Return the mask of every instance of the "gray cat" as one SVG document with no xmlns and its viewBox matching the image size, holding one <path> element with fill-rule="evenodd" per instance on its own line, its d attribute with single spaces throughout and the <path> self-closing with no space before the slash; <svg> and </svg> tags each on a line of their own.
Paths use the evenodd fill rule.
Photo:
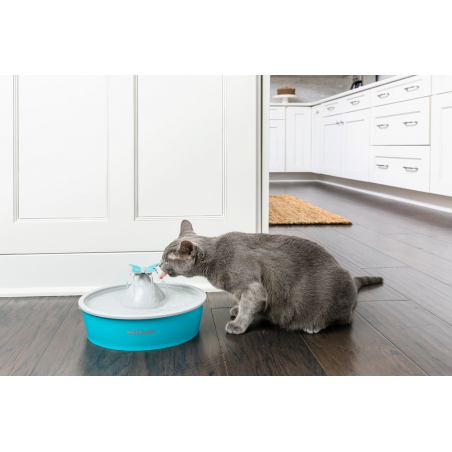
<svg viewBox="0 0 452 452">
<path fill-rule="evenodd" d="M 233 334 L 243 334 L 257 316 L 262 315 L 272 323 L 291 330 L 302 330 L 308 333 L 316 333 L 330 325 L 351 323 L 357 299 L 357 292 L 361 286 L 382 283 L 383 278 L 367 276 L 354 278 L 321 246 L 313 242 L 302 238 L 283 235 L 261 234 L 253 234 L 234 232 L 211 238 L 197 235 L 189 221 L 185 220 L 181 223 L 180 235 L 165 250 L 160 264 L 162 271 L 172 277 L 181 275 L 186 277 L 205 276 L 213 286 L 231 293 L 235 298 L 238 304 L 231 309 L 231 316 L 236 318 L 226 324 L 226 332 Z"/>
</svg>

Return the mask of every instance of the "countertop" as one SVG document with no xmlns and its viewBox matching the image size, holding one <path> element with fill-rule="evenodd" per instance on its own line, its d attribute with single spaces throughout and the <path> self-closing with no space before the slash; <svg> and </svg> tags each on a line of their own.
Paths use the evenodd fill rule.
<svg viewBox="0 0 452 452">
<path fill-rule="evenodd" d="M 375 82 L 356 89 L 346 91 L 333 96 L 309 103 L 280 103 L 282 102 L 276 103 L 271 102 L 270 105 L 271 107 L 278 106 L 288 107 L 292 106 L 297 107 L 311 107 L 317 105 L 339 98 L 343 97 L 363 91 L 367 90 L 383 85 L 396 81 L 404 79 L 413 76 L 411 75 L 401 75 L 397 76 L 390 77 L 381 81 Z"/>
</svg>

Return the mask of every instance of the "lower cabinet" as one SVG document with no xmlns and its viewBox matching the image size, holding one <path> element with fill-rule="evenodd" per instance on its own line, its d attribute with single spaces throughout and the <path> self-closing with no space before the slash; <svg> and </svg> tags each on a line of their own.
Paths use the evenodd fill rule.
<svg viewBox="0 0 452 452">
<path fill-rule="evenodd" d="M 452 76 L 450 75 L 433 75 L 432 78 L 432 95 L 444 93 L 452 91 Z"/>
<path fill-rule="evenodd" d="M 285 172 L 285 120 L 270 120 L 270 157 L 269 168 L 270 172 Z"/>
<path fill-rule="evenodd" d="M 274 115 L 275 118 L 278 113 L 278 119 L 270 119 L 270 172 L 311 172 L 311 107 L 281 107 L 285 109 L 285 116 L 278 111 Z M 276 110 L 282 109 L 278 107 Z"/>
<path fill-rule="evenodd" d="M 323 118 L 320 150 L 321 158 L 320 172 L 324 174 L 364 181 L 369 181 L 369 109 Z"/>
<path fill-rule="evenodd" d="M 322 118 L 320 114 L 320 106 L 316 106 L 312 108 L 312 114 L 311 116 L 312 120 L 311 131 L 312 129 L 311 146 L 311 172 L 316 173 L 321 173 L 321 144 L 322 122 Z"/>
<path fill-rule="evenodd" d="M 323 118 L 321 130 L 321 143 L 320 147 L 321 159 L 321 166 L 320 164 L 321 173 L 333 176 L 341 177 L 341 165 L 342 143 L 342 136 L 343 132 L 342 121 L 342 115 L 336 115 Z"/>
<path fill-rule="evenodd" d="M 343 142 L 341 164 L 341 177 L 363 181 L 369 181 L 369 157 L 370 141 L 369 118 L 369 109 L 344 114 L 342 119 L 343 127 Z"/>
<path fill-rule="evenodd" d="M 307 172 L 311 171 L 311 107 L 291 107 L 286 109 L 286 172 Z"/>
<path fill-rule="evenodd" d="M 432 122 L 431 127 L 431 167 L 430 190 L 433 193 L 448 196 L 452 196 L 452 93 L 432 96 L 431 113 Z"/>
<path fill-rule="evenodd" d="M 369 92 L 365 91 L 311 107 L 286 106 L 282 107 L 276 106 L 271 108 L 270 133 L 270 172 L 310 172 L 387 185 L 448 196 L 452 196 L 452 76 L 432 76 L 433 94 L 422 97 L 369 108 Z M 399 84 L 395 88 L 411 89 L 419 94 L 417 85 L 405 87 Z"/>
</svg>

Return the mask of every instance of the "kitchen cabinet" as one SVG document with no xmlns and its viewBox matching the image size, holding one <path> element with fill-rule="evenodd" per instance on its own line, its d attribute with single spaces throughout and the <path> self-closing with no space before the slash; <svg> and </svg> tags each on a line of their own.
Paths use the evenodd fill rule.
<svg viewBox="0 0 452 452">
<path fill-rule="evenodd" d="M 311 116 L 312 120 L 312 124 L 311 128 L 312 132 L 311 145 L 311 172 L 316 173 L 321 173 L 321 144 L 322 122 L 322 118 L 320 114 L 320 107 L 316 106 L 311 108 L 312 114 Z"/>
<path fill-rule="evenodd" d="M 452 75 L 433 75 L 432 78 L 432 93 L 433 95 L 440 94 L 448 92 L 452 92 Z"/>
<path fill-rule="evenodd" d="M 342 139 L 341 176 L 350 179 L 365 181 L 369 181 L 369 151 L 370 147 L 369 118 L 369 109 L 357 111 L 344 114 L 341 119 Z"/>
<path fill-rule="evenodd" d="M 270 172 L 285 172 L 286 168 L 285 167 L 285 120 L 270 120 L 270 157 L 269 168 Z"/>
<path fill-rule="evenodd" d="M 448 196 L 452 196 L 452 93 L 448 93 L 432 97 L 431 122 L 431 172 L 430 191 L 433 193 Z"/>
<path fill-rule="evenodd" d="M 311 107 L 292 107 L 287 109 L 286 114 L 286 172 L 307 172 L 311 171 Z"/>
<path fill-rule="evenodd" d="M 448 196 L 452 196 L 452 76 L 415 75 L 403 76 L 395 80 L 329 98 L 317 105 L 271 106 L 271 171 L 296 172 L 310 172 Z"/>
<path fill-rule="evenodd" d="M 341 165 L 342 143 L 342 135 L 343 131 L 342 124 L 342 115 L 324 117 L 322 121 L 321 140 L 321 173 L 333 176 L 341 176 Z"/>
<path fill-rule="evenodd" d="M 320 151 L 321 159 L 320 172 L 324 174 L 358 180 L 369 181 L 369 109 L 323 118 L 322 121 L 320 141 Z"/>
</svg>

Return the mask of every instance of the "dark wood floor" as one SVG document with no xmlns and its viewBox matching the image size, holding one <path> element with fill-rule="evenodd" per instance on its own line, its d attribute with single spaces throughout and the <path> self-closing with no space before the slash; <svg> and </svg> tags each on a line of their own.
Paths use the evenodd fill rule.
<svg viewBox="0 0 452 452">
<path fill-rule="evenodd" d="M 452 215 L 313 182 L 293 184 L 271 184 L 271 192 L 290 194 L 352 220 L 353 226 L 288 226 L 271 228 L 271 233 L 291 234 L 311 239 L 325 246 L 352 275 L 379 275 L 385 278 L 385 285 L 363 288 L 360 292 L 356 315 L 352 325 L 329 328 L 316 335 L 280 330 L 264 323 L 256 324 L 243 336 L 225 335 L 224 326 L 230 318 L 231 297 L 225 293 L 210 293 L 204 311 L 199 335 L 188 343 L 164 350 L 145 352 L 120 352 L 100 348 L 87 341 L 82 318 L 77 306 L 77 297 L 0 298 L 0 375 L 452 375 Z"/>
</svg>

